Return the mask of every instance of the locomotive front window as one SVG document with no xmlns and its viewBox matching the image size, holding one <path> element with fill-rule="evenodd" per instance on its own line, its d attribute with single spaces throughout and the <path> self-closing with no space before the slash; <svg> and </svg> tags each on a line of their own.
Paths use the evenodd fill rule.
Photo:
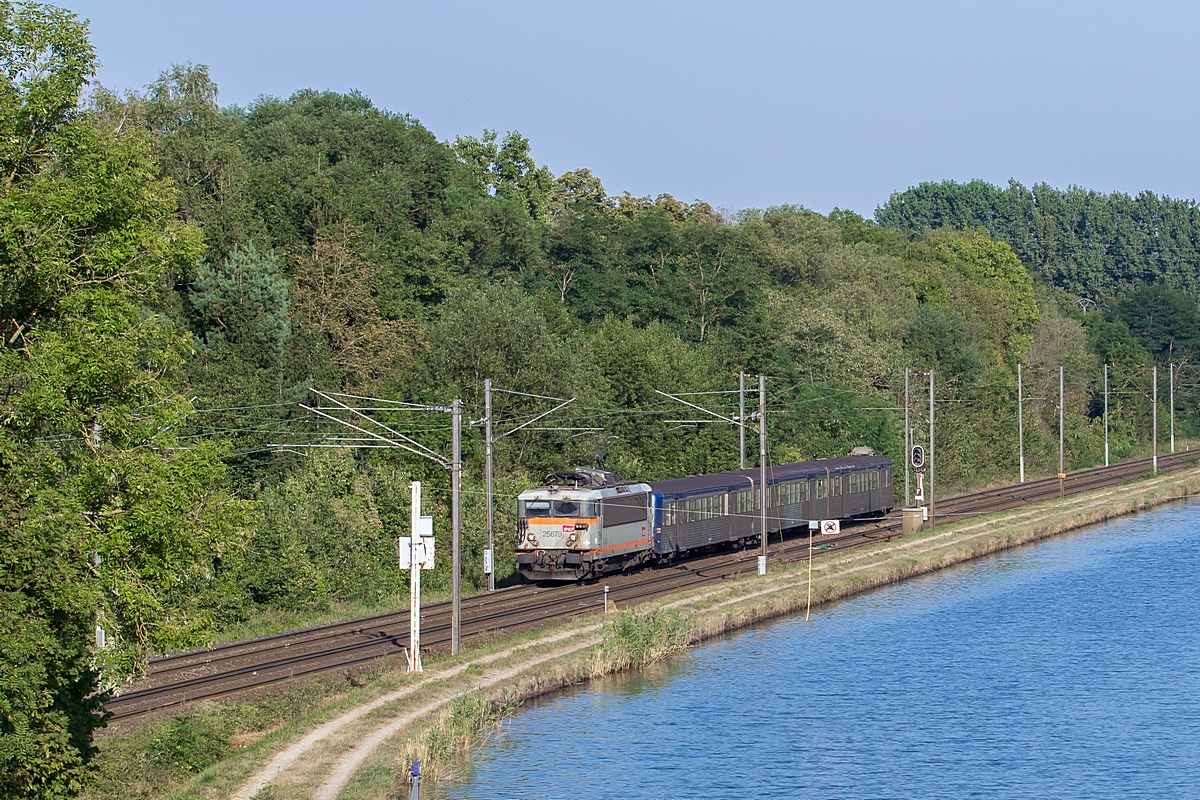
<svg viewBox="0 0 1200 800">
<path fill-rule="evenodd" d="M 580 515 L 580 502 L 568 500 L 553 501 L 553 516 L 562 517 L 574 517 Z"/>
<path fill-rule="evenodd" d="M 596 516 L 594 501 L 536 499 L 519 501 L 518 516 L 523 517 L 592 517 Z"/>
<path fill-rule="evenodd" d="M 523 517 L 542 516 L 548 516 L 550 512 L 551 504 L 549 500 L 527 500 L 520 501 L 519 516 Z"/>
</svg>

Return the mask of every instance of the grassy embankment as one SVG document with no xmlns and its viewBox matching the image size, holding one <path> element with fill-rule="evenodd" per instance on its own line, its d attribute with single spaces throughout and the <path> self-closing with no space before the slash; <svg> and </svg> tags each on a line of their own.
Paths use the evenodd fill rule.
<svg viewBox="0 0 1200 800">
<path fill-rule="evenodd" d="M 321 741 L 276 778 L 258 797 L 309 797 L 368 736 L 390 724 L 404 723 L 375 750 L 366 754 L 344 788 L 343 798 L 393 797 L 403 776 L 403 764 L 420 757 L 430 779 L 448 779 L 499 720 L 528 698 L 603 674 L 648 664 L 686 646 L 765 619 L 802 610 L 807 602 L 807 568 L 777 565 L 767 577 L 743 579 L 647 603 L 636 612 L 624 612 L 600 628 L 595 618 L 501 639 L 454 659 L 439 660 L 421 679 L 395 671 L 396 665 L 378 664 L 374 674 L 328 676 L 287 686 L 280 693 L 250 702 L 206 705 L 169 719 L 141 725 L 105 738 L 93 797 L 229 797 L 286 745 L 353 708 L 398 691 L 410 692 L 400 700 L 384 704 Z M 1076 497 L 968 520 L 877 545 L 828 556 L 814 562 L 812 592 L 814 606 L 951 565 L 1184 497 L 1200 490 L 1200 467 Z"/>
</svg>

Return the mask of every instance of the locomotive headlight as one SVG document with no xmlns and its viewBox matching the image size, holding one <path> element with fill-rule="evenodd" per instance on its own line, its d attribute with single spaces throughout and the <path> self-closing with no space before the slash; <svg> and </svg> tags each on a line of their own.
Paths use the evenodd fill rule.
<svg viewBox="0 0 1200 800">
<path fill-rule="evenodd" d="M 538 542 L 536 536 L 532 533 L 528 533 L 526 536 L 526 542 L 528 546 L 536 548 L 538 546 Z"/>
<path fill-rule="evenodd" d="M 567 537 L 566 542 L 567 547 L 573 547 L 577 542 L 579 537 L 577 533 L 572 533 Z"/>
</svg>

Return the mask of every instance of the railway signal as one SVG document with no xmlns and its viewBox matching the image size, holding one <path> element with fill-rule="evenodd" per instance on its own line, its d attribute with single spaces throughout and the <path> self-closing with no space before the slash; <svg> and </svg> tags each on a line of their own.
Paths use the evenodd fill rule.
<svg viewBox="0 0 1200 800">
<path fill-rule="evenodd" d="M 914 470 L 923 470 L 925 465 L 925 448 L 920 445 L 915 445 L 911 448 L 910 461 L 911 465 Z"/>
</svg>

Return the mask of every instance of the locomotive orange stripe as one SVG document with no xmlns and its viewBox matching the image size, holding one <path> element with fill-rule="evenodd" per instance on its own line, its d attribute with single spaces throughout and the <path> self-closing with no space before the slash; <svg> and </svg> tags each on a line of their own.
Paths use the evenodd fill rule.
<svg viewBox="0 0 1200 800">
<path fill-rule="evenodd" d="M 591 524 L 599 524 L 599 518 L 567 518 L 528 518 L 528 524 L 553 524 L 553 525 L 583 522 Z"/>
<path fill-rule="evenodd" d="M 583 551 L 583 554 L 599 554 L 621 549 L 652 544 L 652 538 L 645 539 L 615 544 Z M 546 548 L 520 548 L 517 552 L 534 552 L 539 549 L 548 549 Z M 548 548 L 551 549 L 563 549 L 561 548 Z"/>
</svg>

